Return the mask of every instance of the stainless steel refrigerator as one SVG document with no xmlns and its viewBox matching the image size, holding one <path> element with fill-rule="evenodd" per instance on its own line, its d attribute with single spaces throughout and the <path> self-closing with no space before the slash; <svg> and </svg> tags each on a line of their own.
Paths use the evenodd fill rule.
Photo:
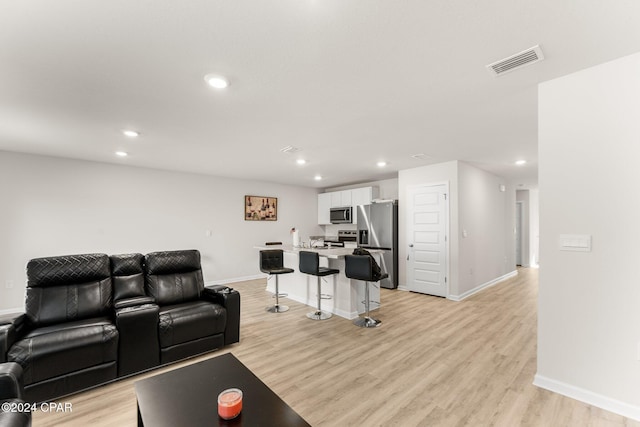
<svg viewBox="0 0 640 427">
<path fill-rule="evenodd" d="M 387 201 L 365 205 L 357 205 L 358 246 L 368 250 L 382 250 L 379 264 L 383 272 L 387 273 L 390 276 L 380 282 L 381 287 L 393 289 L 398 287 L 398 208 L 397 201 Z"/>
</svg>

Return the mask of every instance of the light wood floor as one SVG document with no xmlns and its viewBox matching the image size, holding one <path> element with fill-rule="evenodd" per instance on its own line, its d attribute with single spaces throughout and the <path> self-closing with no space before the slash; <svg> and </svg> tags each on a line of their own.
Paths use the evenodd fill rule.
<svg viewBox="0 0 640 427">
<path fill-rule="evenodd" d="M 234 284 L 242 296 L 241 341 L 223 350 L 62 399 L 73 404 L 73 412 L 62 414 L 35 413 L 34 426 L 136 426 L 136 403 L 133 384 L 136 380 L 230 351 L 237 357 L 313 426 L 630 426 L 640 426 L 637 422 L 535 387 L 532 383 L 536 368 L 536 315 L 538 272 L 534 269 L 520 269 L 519 275 L 460 302 L 402 291 L 382 290 L 382 306 L 374 315 L 384 322 L 379 329 L 362 329 L 337 316 L 325 321 L 315 322 L 304 317 L 311 308 L 289 300 L 282 300 L 292 308 L 289 312 L 278 314 L 266 313 L 263 308 L 271 301 L 263 280 Z"/>
</svg>

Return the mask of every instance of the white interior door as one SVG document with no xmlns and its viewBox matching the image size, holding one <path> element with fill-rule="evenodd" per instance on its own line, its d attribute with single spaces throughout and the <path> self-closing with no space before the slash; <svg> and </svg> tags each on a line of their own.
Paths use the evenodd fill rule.
<svg viewBox="0 0 640 427">
<path fill-rule="evenodd" d="M 427 294 L 446 297 L 448 293 L 447 276 L 447 248 L 448 200 L 447 187 L 444 183 L 439 185 L 414 187 L 408 190 L 407 223 L 408 236 L 407 261 L 408 290 Z"/>
</svg>

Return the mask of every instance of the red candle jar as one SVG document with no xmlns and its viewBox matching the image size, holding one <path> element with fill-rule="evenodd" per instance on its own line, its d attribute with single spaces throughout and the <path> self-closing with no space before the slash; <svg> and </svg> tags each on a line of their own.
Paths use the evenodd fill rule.
<svg viewBox="0 0 640 427">
<path fill-rule="evenodd" d="M 226 420 L 232 419 L 238 416 L 242 409 L 243 394 L 241 390 L 236 388 L 223 390 L 218 396 L 218 413 L 220 417 Z"/>
</svg>

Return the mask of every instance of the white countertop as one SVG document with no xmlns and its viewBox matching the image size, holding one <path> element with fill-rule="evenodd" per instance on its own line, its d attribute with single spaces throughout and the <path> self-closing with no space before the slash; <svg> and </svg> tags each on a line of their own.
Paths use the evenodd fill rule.
<svg viewBox="0 0 640 427">
<path fill-rule="evenodd" d="M 290 253 L 297 253 L 301 251 L 306 251 L 317 252 L 321 257 L 325 257 L 331 259 L 339 259 L 344 258 L 345 255 L 349 255 L 353 253 L 354 248 L 330 248 L 332 249 L 324 248 L 307 248 L 295 247 L 292 245 L 283 244 L 285 245 L 259 246 L 255 246 L 256 249 L 264 250 L 269 249 L 281 249 L 285 252 Z M 369 250 L 372 254 L 380 252 L 375 250 Z"/>
</svg>

